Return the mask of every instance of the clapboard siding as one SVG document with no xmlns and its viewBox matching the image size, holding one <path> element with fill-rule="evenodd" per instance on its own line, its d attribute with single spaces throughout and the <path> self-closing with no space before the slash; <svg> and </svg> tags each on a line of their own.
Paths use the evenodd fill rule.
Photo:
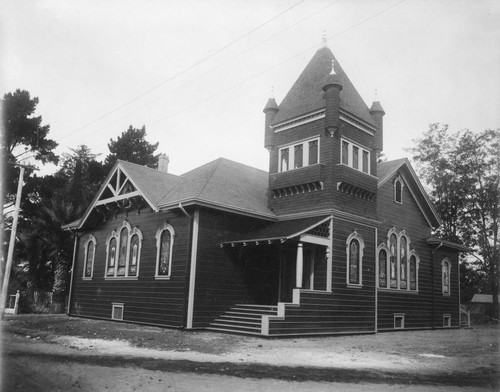
<svg viewBox="0 0 500 392">
<path fill-rule="evenodd" d="M 199 328 L 206 327 L 211 321 L 236 303 L 243 303 L 250 302 L 250 297 L 246 288 L 241 266 L 232 259 L 226 250 L 220 247 L 220 243 L 226 239 L 231 233 L 244 232 L 258 225 L 255 220 L 205 209 L 200 209 L 196 278 L 196 285 L 194 301 L 194 307 L 193 328 Z"/>
<path fill-rule="evenodd" d="M 103 223 L 93 230 L 92 234 L 96 237 L 97 243 L 93 274 L 92 280 L 83 280 L 84 245 L 90 233 L 84 233 L 80 236 L 75 266 L 71 303 L 70 314 L 107 319 L 111 319 L 112 303 L 124 303 L 124 321 L 179 327 L 184 326 L 185 314 L 185 295 L 187 287 L 187 263 L 189 250 L 190 220 L 184 215 L 171 212 L 163 213 L 146 212 L 139 214 L 131 213 L 127 216 L 121 214 L 116 218 Z M 117 230 L 125 218 L 132 227 L 137 227 L 141 230 L 143 237 L 138 278 L 134 280 L 123 280 L 115 278 L 105 278 L 106 250 L 106 239 L 112 230 Z M 157 250 L 155 237 L 158 227 L 166 221 L 175 229 L 171 278 L 167 280 L 155 280 L 155 274 Z"/>
<path fill-rule="evenodd" d="M 300 293 L 300 305 L 285 304 L 285 320 L 279 320 L 271 319 L 269 325 L 269 335 L 290 335 L 316 333 L 325 334 L 371 332 L 375 332 L 375 241 L 376 231 L 374 227 L 367 226 L 359 222 L 334 218 L 333 227 L 332 293 L 319 293 L 304 291 Z M 365 244 L 362 266 L 362 287 L 349 287 L 346 280 L 347 265 L 346 240 L 355 229 L 362 237 Z"/>
<path fill-rule="evenodd" d="M 406 329 L 442 327 L 442 314 L 451 314 L 452 326 L 458 326 L 459 320 L 459 294 L 457 274 L 458 263 L 456 251 L 448 253 L 440 252 L 434 255 L 432 248 L 427 245 L 426 241 L 431 235 L 431 229 L 411 192 L 407 180 L 403 189 L 403 204 L 394 202 L 394 194 L 393 181 L 397 174 L 379 189 L 378 198 L 378 216 L 381 223 L 378 239 L 379 244 L 387 241 L 387 232 L 394 227 L 399 231 L 405 229 L 410 241 L 410 249 L 415 249 L 419 255 L 418 278 L 418 292 L 409 292 L 402 290 L 378 289 L 378 330 L 394 330 L 394 313 L 404 314 L 405 318 L 404 324 Z M 451 284 L 452 282 L 452 295 L 448 297 L 442 296 L 441 275 L 441 261 L 447 255 L 453 262 Z"/>
</svg>

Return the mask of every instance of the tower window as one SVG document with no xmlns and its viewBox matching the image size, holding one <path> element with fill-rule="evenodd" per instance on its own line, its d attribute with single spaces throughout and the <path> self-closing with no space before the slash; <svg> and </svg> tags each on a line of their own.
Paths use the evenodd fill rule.
<svg viewBox="0 0 500 392">
<path fill-rule="evenodd" d="M 351 141 L 342 140 L 341 145 L 341 163 L 350 167 L 368 174 L 370 173 L 370 151 L 360 146 L 350 142 Z"/>
<path fill-rule="evenodd" d="M 279 151 L 279 172 L 285 172 L 293 169 L 297 169 L 319 163 L 319 139 L 313 139 L 280 148 Z"/>
</svg>

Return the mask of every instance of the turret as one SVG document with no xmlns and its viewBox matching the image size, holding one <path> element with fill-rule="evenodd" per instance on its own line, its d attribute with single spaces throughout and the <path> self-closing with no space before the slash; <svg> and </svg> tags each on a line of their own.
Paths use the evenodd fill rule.
<svg viewBox="0 0 500 392">
<path fill-rule="evenodd" d="M 374 101 L 370 109 L 370 113 L 374 121 L 378 128 L 378 129 L 375 135 L 374 145 L 374 149 L 377 155 L 383 150 L 383 117 L 385 114 L 385 112 L 381 105 L 379 101 Z"/>
<path fill-rule="evenodd" d="M 333 59 L 330 73 L 325 80 L 323 87 L 325 94 L 325 129 L 330 136 L 333 136 L 340 127 L 340 92 L 343 87 L 338 76 L 335 72 L 334 66 L 335 61 Z"/>
<path fill-rule="evenodd" d="M 271 124 L 275 116 L 279 109 L 275 99 L 271 97 L 268 101 L 263 111 L 265 114 L 265 136 L 264 145 L 266 149 L 271 150 L 274 146 L 274 142 L 273 138 L 274 134 Z"/>
</svg>

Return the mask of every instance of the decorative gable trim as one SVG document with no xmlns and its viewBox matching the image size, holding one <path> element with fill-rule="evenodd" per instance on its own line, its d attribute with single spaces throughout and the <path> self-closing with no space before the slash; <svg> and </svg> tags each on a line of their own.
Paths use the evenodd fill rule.
<svg viewBox="0 0 500 392">
<path fill-rule="evenodd" d="M 127 172 L 125 168 L 118 161 L 108 175 L 80 221 L 77 228 L 81 228 L 85 223 L 93 209 L 100 206 L 110 206 L 122 208 L 127 210 L 133 207 L 135 200 L 139 197 L 145 200 L 148 205 L 156 212 L 159 212 L 158 208 L 145 193 L 141 190 L 132 177 Z"/>
</svg>

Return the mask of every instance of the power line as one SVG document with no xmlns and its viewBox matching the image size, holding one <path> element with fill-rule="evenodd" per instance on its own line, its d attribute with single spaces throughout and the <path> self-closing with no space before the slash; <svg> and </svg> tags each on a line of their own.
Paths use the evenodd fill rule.
<svg viewBox="0 0 500 392">
<path fill-rule="evenodd" d="M 249 48 L 241 52 L 227 60 L 222 62 L 218 64 L 206 71 L 189 80 L 182 84 L 166 92 L 167 93 L 171 93 L 196 81 L 202 78 L 213 71 L 217 69 L 221 66 L 226 65 L 230 62 L 253 50 L 263 44 L 271 40 L 303 22 L 309 19 L 328 8 L 334 5 L 337 1 L 333 2 L 330 2 L 325 6 L 309 15 L 296 22 L 275 34 L 263 40 Z M 105 128 L 141 110 L 146 107 L 147 107 L 161 99 L 164 97 L 161 97 L 150 101 L 130 112 L 128 112 L 124 115 L 106 124 L 104 127 Z M 91 134 L 99 131 L 99 129 L 90 133 Z"/>
<path fill-rule="evenodd" d="M 284 64 L 297 57 L 313 49 L 317 48 L 318 44 L 315 44 L 272 66 L 252 75 L 247 78 L 220 91 L 202 100 L 177 111 L 167 116 L 157 119 L 148 125 L 153 125 L 173 117 L 188 110 L 227 92 L 251 80 L 256 78 L 265 73 Z M 371 20 L 384 13 L 407 1 L 408 0 L 402 0 L 396 3 L 345 29 L 333 35 L 325 38 L 332 39 L 342 35 Z"/>
<path fill-rule="evenodd" d="M 306 0 L 301 0 L 269 19 L 263 23 L 247 32 L 241 36 L 209 54 L 186 68 L 160 83 L 154 86 L 143 93 L 135 97 L 116 108 L 102 115 L 96 119 L 73 131 L 60 138 L 62 139 L 82 130 L 98 122 L 128 105 L 149 94 L 153 91 L 184 74 L 194 68 L 228 48 L 238 42 L 250 35 L 259 29 L 263 27 L 304 2 Z"/>
</svg>

